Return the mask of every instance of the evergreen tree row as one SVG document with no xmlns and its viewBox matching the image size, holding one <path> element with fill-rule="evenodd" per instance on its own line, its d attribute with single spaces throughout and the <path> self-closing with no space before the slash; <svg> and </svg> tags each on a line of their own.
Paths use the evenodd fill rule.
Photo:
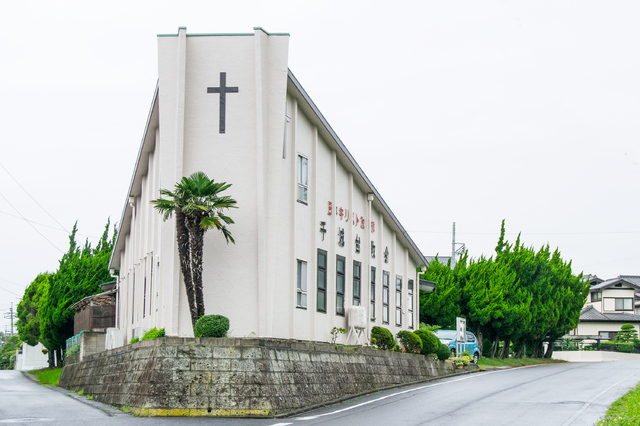
<svg viewBox="0 0 640 426">
<path fill-rule="evenodd" d="M 58 270 L 54 273 L 43 273 L 37 276 L 27 288 L 17 308 L 17 327 L 21 340 L 31 345 L 41 342 L 49 352 L 50 366 L 54 360 L 53 353 L 56 352 L 56 363 L 60 364 L 67 339 L 73 336 L 73 321 L 75 313 L 69 307 L 85 297 L 102 292 L 99 285 L 112 280 L 108 270 L 108 265 L 115 239 L 115 231 L 109 240 L 110 221 L 108 221 L 102 236 L 94 249 L 87 240 L 82 248 L 76 243 L 77 223 L 73 228 L 69 240 L 69 248 L 60 261 Z"/>
<path fill-rule="evenodd" d="M 519 235 L 514 245 L 505 240 L 505 222 L 503 221 L 495 256 L 472 259 L 465 253 L 451 270 L 450 263 L 432 262 L 422 278 L 437 283 L 433 293 L 420 292 L 420 321 L 429 324 L 436 324 L 446 328 L 455 328 L 455 317 L 466 318 L 468 328 L 476 332 L 483 356 L 507 358 L 511 346 L 516 357 L 521 357 L 525 354 L 534 357 L 551 357 L 553 344 L 549 345 L 547 351 L 543 355 L 543 342 L 553 342 L 575 327 L 589 291 L 589 283 L 583 280 L 582 273 L 573 275 L 570 263 L 563 260 L 558 249 L 551 253 L 548 243 L 537 251 L 522 244 Z"/>
</svg>

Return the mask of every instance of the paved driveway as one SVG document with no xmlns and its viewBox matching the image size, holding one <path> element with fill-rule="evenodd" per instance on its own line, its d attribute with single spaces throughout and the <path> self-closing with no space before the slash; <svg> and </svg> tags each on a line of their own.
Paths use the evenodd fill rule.
<svg viewBox="0 0 640 426">
<path fill-rule="evenodd" d="M 640 361 L 640 354 L 634 354 L 618 352 L 604 351 L 553 351 L 553 359 L 559 359 L 571 362 L 594 362 L 617 361 Z"/>
</svg>

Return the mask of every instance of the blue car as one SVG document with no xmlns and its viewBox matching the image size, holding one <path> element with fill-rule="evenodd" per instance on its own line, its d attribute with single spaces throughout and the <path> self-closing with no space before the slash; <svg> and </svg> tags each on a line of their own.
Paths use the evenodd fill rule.
<svg viewBox="0 0 640 426">
<path fill-rule="evenodd" d="M 452 356 L 456 357 L 457 334 L 456 330 L 439 330 L 433 333 L 438 337 L 441 342 L 449 347 Z M 468 351 L 472 358 L 474 363 L 478 364 L 477 363 L 480 356 L 480 352 L 479 350 L 476 336 L 467 330 L 466 335 L 467 342 L 465 344 L 465 351 Z"/>
</svg>

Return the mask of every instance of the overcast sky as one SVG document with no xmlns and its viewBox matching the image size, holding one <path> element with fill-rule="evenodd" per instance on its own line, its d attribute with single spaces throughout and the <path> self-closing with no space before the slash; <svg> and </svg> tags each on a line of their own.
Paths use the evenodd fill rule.
<svg viewBox="0 0 640 426">
<path fill-rule="evenodd" d="M 493 254 L 502 219 L 506 219 L 508 238 L 514 242 L 519 231 L 524 242 L 537 248 L 547 243 L 573 262 L 573 270 L 607 278 L 640 273 L 640 3 L 633 1 L 422 1 L 418 2 L 340 1 L 305 2 L 299 1 L 107 1 L 5 1 L 0 16 L 0 223 L 0 311 L 4 313 L 21 298 L 26 286 L 41 272 L 56 270 L 73 224 L 78 222 L 80 244 L 87 238 L 94 245 L 110 217 L 112 225 L 120 219 L 157 78 L 157 34 L 175 34 L 181 25 L 190 33 L 250 33 L 258 25 L 270 32 L 291 33 L 288 65 L 425 255 L 451 255 L 451 224 L 456 221 L 456 237 L 474 257 Z M 0 318 L 0 332 L 9 322 Z"/>
</svg>

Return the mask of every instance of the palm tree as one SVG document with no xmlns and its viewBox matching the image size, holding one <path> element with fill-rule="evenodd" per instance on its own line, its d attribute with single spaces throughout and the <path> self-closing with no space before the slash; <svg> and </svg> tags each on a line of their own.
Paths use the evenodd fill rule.
<svg viewBox="0 0 640 426">
<path fill-rule="evenodd" d="M 150 201 L 158 211 L 163 214 L 163 220 L 170 219 L 175 212 L 176 219 L 177 243 L 181 269 L 184 279 L 192 322 L 194 329 L 196 321 L 205 314 L 202 277 L 204 232 L 214 228 L 222 232 L 227 242 L 236 243 L 225 225 L 234 223 L 231 218 L 223 214 L 224 209 L 237 208 L 235 200 L 228 196 L 218 195 L 232 185 L 225 182 L 217 183 L 202 172 L 195 172 L 188 177 L 184 177 L 176 184 L 173 192 L 166 189 L 160 189 L 161 198 Z"/>
</svg>

